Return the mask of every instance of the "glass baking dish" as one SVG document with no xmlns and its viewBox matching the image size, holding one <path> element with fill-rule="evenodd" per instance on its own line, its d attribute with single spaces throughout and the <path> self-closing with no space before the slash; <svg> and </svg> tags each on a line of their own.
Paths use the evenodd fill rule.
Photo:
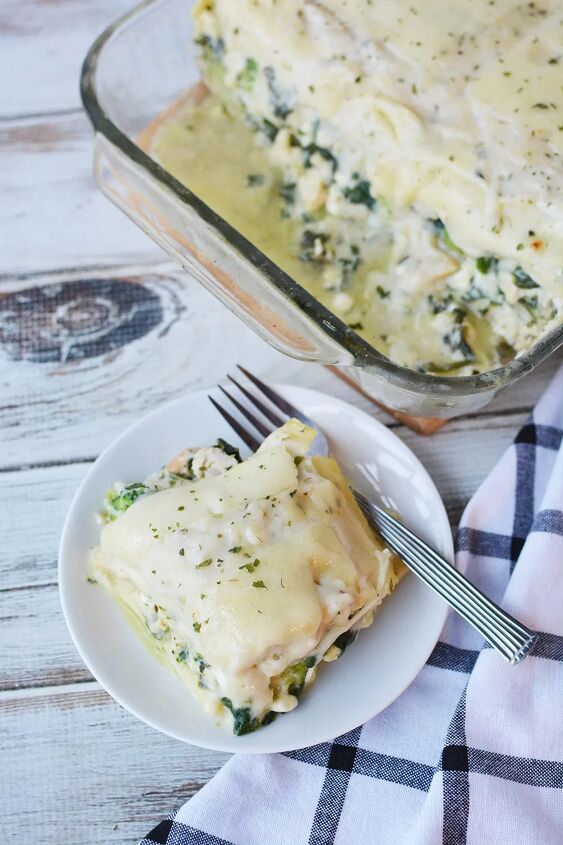
<svg viewBox="0 0 563 845">
<path fill-rule="evenodd" d="M 417 417 L 444 419 L 475 411 L 489 401 L 499 388 L 511 384 L 534 368 L 563 343 L 563 325 L 506 365 L 476 376 L 448 377 L 420 373 L 391 362 L 325 307 L 142 150 L 139 138 L 148 125 L 184 95 L 199 80 L 190 11 L 196 0 L 146 0 L 110 26 L 94 43 L 84 62 L 81 81 L 82 100 L 95 130 L 94 170 L 100 189 L 175 259 L 269 343 L 290 356 L 317 363 L 334 365 L 370 396 L 393 411 Z"/>
</svg>

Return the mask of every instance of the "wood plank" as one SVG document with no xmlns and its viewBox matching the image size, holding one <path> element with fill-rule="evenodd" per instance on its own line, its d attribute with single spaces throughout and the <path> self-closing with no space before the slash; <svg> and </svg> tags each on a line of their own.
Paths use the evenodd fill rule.
<svg viewBox="0 0 563 845">
<path fill-rule="evenodd" d="M 184 272 L 165 264 L 166 269 L 124 275 L 93 273 L 51 274 L 5 283 L 0 301 L 0 338 L 5 355 L 0 358 L 0 469 L 44 462 L 66 462 L 95 457 L 125 426 L 163 402 L 221 381 L 237 361 L 251 367 L 268 380 L 304 384 L 353 402 L 377 418 L 389 421 L 384 413 L 325 368 L 287 358 L 269 347 Z M 491 414 L 530 407 L 543 390 L 562 356 L 555 357 L 545 366 L 496 399 L 486 412 Z M 32 309 L 18 303 L 23 296 L 34 299 Z M 461 424 L 454 420 L 446 427 L 453 430 Z"/>
<path fill-rule="evenodd" d="M 91 675 L 82 662 L 72 643 L 63 618 L 56 583 L 52 585 L 32 588 L 0 591 L 0 691 L 35 686 L 51 686 L 57 684 L 68 684 L 91 679 Z"/>
<path fill-rule="evenodd" d="M 166 737 L 132 717 L 111 699 L 94 683 L 53 690 L 0 694 L 0 715 L 3 764 L 0 768 L 0 788 L 1 826 L 7 840 L 45 845 L 101 845 L 133 845 L 161 819 L 175 810 L 207 781 L 228 758 L 225 754 L 200 749 Z"/>
<path fill-rule="evenodd" d="M 8 354 L 0 358 L 0 384 L 3 390 L 0 411 L 0 467 L 7 468 L 44 462 L 64 462 L 93 457 L 139 415 L 168 400 L 219 382 L 238 360 L 270 379 L 311 384 L 342 397 L 353 397 L 356 393 L 325 369 L 296 362 L 271 349 L 187 275 L 176 271 L 133 276 L 117 276 L 97 282 L 87 278 L 72 282 L 68 295 L 60 292 L 58 276 L 22 282 L 9 288 L 36 299 L 35 306 L 18 319 L 13 312 L 19 306 L 0 299 L 11 327 L 15 321 L 21 323 L 17 338 L 12 327 L 6 334 L 3 348 Z M 372 404 L 363 399 L 364 408 Z"/>
<path fill-rule="evenodd" d="M 441 495 L 454 530 L 457 526 L 465 506 L 480 484 L 493 468 L 512 441 L 517 431 L 529 414 L 525 411 L 484 418 L 474 417 L 453 421 L 432 437 L 421 437 L 405 427 L 397 433 L 419 458 L 432 477 Z"/>
<path fill-rule="evenodd" d="M 57 466 L 20 472 L 0 473 L 0 521 L 7 529 L 0 531 L 0 604 L 2 600 L 2 590 L 12 590 L 26 587 L 53 584 L 56 580 L 58 538 L 72 495 L 89 467 L 90 463 L 78 463 L 73 465 Z"/>
<path fill-rule="evenodd" d="M 78 108 L 80 104 L 78 86 L 81 64 L 92 42 L 103 29 L 134 4 L 129 0 L 58 0 L 52 3 L 41 0 L 4 0 L 0 7 L 0 33 L 3 48 L 0 52 L 0 116 L 42 113 Z"/>
<path fill-rule="evenodd" d="M 100 192 L 92 174 L 93 135 L 85 113 L 79 112 L 43 118 L 32 118 L 0 124 L 0 191 L 4 200 L 0 206 L 0 226 L 2 249 L 0 253 L 0 273 L 102 265 L 161 260 L 164 253 Z M 74 77 L 73 86 L 79 84 Z"/>
</svg>

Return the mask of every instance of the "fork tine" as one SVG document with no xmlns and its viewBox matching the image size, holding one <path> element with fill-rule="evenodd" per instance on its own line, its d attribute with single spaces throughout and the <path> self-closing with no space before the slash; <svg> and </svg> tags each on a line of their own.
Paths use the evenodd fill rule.
<svg viewBox="0 0 563 845">
<path fill-rule="evenodd" d="M 291 417 L 301 418 L 301 412 L 282 397 L 275 391 L 261 380 L 250 372 L 245 368 L 237 364 L 237 366 L 250 381 L 276 406 Z"/>
<path fill-rule="evenodd" d="M 260 442 L 249 432 L 227 411 L 212 397 L 208 396 L 209 399 L 216 409 L 252 452 L 254 452 L 259 448 Z"/>
<path fill-rule="evenodd" d="M 263 437 L 267 437 L 273 429 L 268 427 L 240 402 L 234 397 L 229 394 L 226 389 L 219 385 L 219 388 L 224 395 L 232 402 L 239 411 Z"/>
<path fill-rule="evenodd" d="M 260 400 L 242 385 L 233 378 L 232 376 L 228 375 L 229 380 L 240 390 L 243 394 L 274 426 L 279 427 L 285 423 L 284 419 L 269 408 Z"/>
</svg>

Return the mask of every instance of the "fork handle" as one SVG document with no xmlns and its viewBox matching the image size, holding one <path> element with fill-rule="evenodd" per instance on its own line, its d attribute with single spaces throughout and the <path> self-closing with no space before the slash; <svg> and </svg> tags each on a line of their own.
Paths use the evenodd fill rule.
<svg viewBox="0 0 563 845">
<path fill-rule="evenodd" d="M 525 658 L 537 641 L 538 635 L 522 624 L 488 598 L 447 561 L 427 546 L 406 528 L 380 509 L 370 504 L 369 512 L 379 532 L 391 550 L 401 558 L 410 569 L 441 597 L 485 638 L 491 646 L 513 665 Z M 404 537 L 408 535 L 408 547 Z"/>
</svg>

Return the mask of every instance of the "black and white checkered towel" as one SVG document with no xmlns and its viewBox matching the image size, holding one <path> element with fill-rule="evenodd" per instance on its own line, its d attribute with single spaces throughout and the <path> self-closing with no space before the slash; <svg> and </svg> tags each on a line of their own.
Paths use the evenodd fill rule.
<svg viewBox="0 0 563 845">
<path fill-rule="evenodd" d="M 172 818 L 162 821 L 140 845 L 406 845 L 561 845 L 563 841 L 563 447 L 563 374 L 561 370 L 529 421 L 466 508 L 457 537 L 457 556 L 467 562 L 467 574 L 483 591 L 541 634 L 536 651 L 518 666 L 509 666 L 464 623 L 452 614 L 430 660 L 407 691 L 387 709 L 365 725 L 329 743 L 285 754 L 236 756 Z"/>
</svg>

